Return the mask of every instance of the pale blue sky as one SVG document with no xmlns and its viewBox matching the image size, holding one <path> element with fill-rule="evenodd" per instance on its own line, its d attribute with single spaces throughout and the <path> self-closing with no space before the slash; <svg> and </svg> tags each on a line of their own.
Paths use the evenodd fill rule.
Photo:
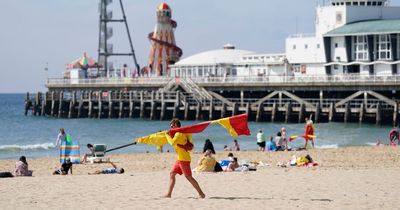
<svg viewBox="0 0 400 210">
<path fill-rule="evenodd" d="M 97 59 L 98 31 L 98 0 L 14 0 L 1 2 L 0 24 L 1 29 L 0 38 L 0 92 L 7 93 L 44 90 L 44 82 L 46 77 L 61 77 L 66 63 L 75 59 L 85 52 Z M 285 37 L 296 32 L 303 33 L 314 33 L 314 9 L 317 4 L 317 0 L 253 0 L 247 1 L 237 0 L 166 0 L 172 9 L 173 18 L 179 23 L 175 32 L 176 42 L 183 50 L 183 58 L 199 52 L 220 48 L 227 43 L 231 43 L 240 49 L 268 53 L 284 52 Z M 155 8 L 163 1 L 147 0 L 123 0 L 137 58 L 140 66 L 146 65 L 149 49 L 149 42 L 146 35 L 153 30 L 155 23 Z M 114 30 L 115 35 L 111 41 L 114 45 L 114 51 L 127 51 L 128 44 L 123 26 L 116 23 Z M 400 5 L 400 0 L 392 0 L 392 5 Z M 118 8 L 118 0 L 114 0 L 113 6 Z M 46 61 L 50 70 L 45 72 Z M 118 18 L 119 14 L 115 10 L 114 17 Z"/>
</svg>

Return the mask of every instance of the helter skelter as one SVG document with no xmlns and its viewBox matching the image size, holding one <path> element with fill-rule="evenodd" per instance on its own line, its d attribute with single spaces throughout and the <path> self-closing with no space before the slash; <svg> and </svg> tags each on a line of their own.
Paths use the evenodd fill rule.
<svg viewBox="0 0 400 210">
<path fill-rule="evenodd" d="M 148 67 L 150 72 L 146 72 L 152 76 L 163 76 L 169 74 L 169 65 L 173 64 L 178 61 L 182 55 L 182 50 L 176 46 L 175 41 L 174 30 L 177 26 L 177 23 L 171 19 L 172 13 L 170 7 L 165 3 L 161 3 L 157 8 L 156 12 L 157 16 L 157 22 L 154 31 L 149 34 L 148 37 L 151 43 L 149 59 L 148 60 Z"/>
</svg>

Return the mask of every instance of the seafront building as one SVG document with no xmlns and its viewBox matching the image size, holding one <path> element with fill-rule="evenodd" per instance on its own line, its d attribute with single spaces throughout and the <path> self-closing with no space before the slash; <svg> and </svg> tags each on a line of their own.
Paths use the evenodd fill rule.
<svg viewBox="0 0 400 210">
<path fill-rule="evenodd" d="M 290 35 L 286 40 L 286 52 L 281 54 L 260 54 L 243 50 L 238 50 L 230 45 L 224 46 L 223 50 L 214 50 L 193 55 L 182 60 L 171 67 L 171 76 L 189 77 L 226 76 L 285 76 L 336 75 L 354 74 L 363 75 L 396 75 L 400 70 L 400 13 L 400 7 L 390 6 L 387 0 L 333 0 L 316 7 L 315 34 L 298 34 Z"/>
<path fill-rule="evenodd" d="M 400 7 L 392 7 L 387 0 L 333 0 L 324 2 L 316 7 L 315 34 L 297 34 L 289 36 L 285 43 L 286 52 L 279 54 L 260 53 L 239 49 L 229 43 L 222 48 L 192 55 L 178 61 L 181 51 L 175 46 L 173 41 L 150 36 L 153 46 L 150 55 L 162 55 L 149 60 L 153 71 L 141 71 L 139 75 L 135 69 L 126 71 L 110 70 L 115 73 L 95 78 L 80 77 L 74 78 L 48 79 L 46 85 L 48 93 L 39 93 L 34 96 L 27 94 L 25 106 L 25 115 L 31 110 L 33 115 L 75 118 L 89 117 L 104 118 L 133 118 L 137 117 L 164 120 L 173 117 L 177 117 L 187 120 L 209 120 L 248 112 L 249 120 L 264 121 L 304 122 L 304 116 L 311 116 L 315 122 L 339 121 L 344 122 L 369 122 L 398 124 L 400 96 L 400 58 Z M 156 27 L 170 30 L 174 28 L 169 6 L 161 4 L 156 17 L 169 22 L 170 26 Z M 160 51 L 160 46 L 168 46 L 173 48 Z M 167 58 L 168 51 L 173 57 Z"/>
</svg>

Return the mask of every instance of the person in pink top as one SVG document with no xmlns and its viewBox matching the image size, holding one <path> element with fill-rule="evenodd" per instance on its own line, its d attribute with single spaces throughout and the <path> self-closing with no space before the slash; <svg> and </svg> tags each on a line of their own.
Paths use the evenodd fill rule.
<svg viewBox="0 0 400 210">
<path fill-rule="evenodd" d="M 15 168 L 16 168 L 15 172 L 15 176 L 32 176 L 32 170 L 28 170 L 28 164 L 25 156 L 21 156 L 18 162 L 16 162 L 16 164 Z"/>
</svg>

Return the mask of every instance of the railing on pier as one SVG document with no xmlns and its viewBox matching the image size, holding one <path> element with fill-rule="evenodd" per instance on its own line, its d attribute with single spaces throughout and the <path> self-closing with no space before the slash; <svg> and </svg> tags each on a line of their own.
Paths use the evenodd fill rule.
<svg viewBox="0 0 400 210">
<path fill-rule="evenodd" d="M 371 84 L 383 84 L 387 82 L 396 83 L 400 80 L 400 75 L 370 75 L 348 74 L 346 75 L 332 75 L 328 76 L 324 75 L 300 76 L 245 76 L 223 77 L 191 77 L 191 80 L 200 86 L 210 84 L 256 84 L 293 84 L 295 85 L 319 83 L 326 84 L 345 84 L 343 83 L 362 84 L 366 83 Z M 140 77 L 136 78 L 108 78 L 86 79 L 48 79 L 46 84 L 48 87 L 57 86 L 91 85 L 133 85 L 131 84 L 140 85 L 157 85 L 162 86 L 171 82 L 175 78 L 167 77 Z"/>
</svg>

